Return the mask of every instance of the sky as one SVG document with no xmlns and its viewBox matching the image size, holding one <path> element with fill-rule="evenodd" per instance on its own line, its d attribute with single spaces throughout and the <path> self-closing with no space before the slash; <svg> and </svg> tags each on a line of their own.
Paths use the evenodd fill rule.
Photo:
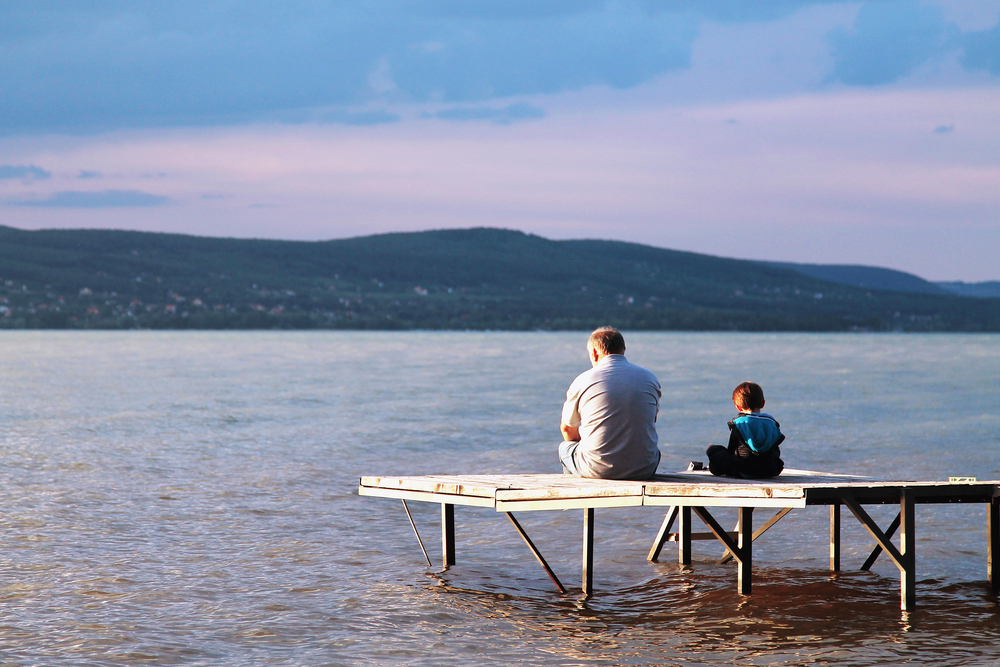
<svg viewBox="0 0 1000 667">
<path fill-rule="evenodd" d="M 934 280 L 1000 281 L 1000 0 L 614 0 L 200 0 L 196 3 L 149 0 L 37 0 L 0 5 L 0 224 L 23 228 L 110 228 L 220 236 L 318 240 L 400 231 L 487 226 L 521 230 L 554 239 L 612 239 L 746 259 L 886 266 Z"/>
</svg>

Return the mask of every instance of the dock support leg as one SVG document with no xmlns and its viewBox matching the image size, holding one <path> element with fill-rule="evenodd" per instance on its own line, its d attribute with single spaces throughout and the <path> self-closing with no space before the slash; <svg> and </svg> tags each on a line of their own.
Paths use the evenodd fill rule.
<svg viewBox="0 0 1000 667">
<path fill-rule="evenodd" d="M 752 518 L 753 507 L 739 507 L 738 512 L 739 519 L 736 541 L 722 527 L 714 517 L 703 507 L 693 507 L 692 509 L 709 528 L 714 535 L 738 561 L 738 587 L 740 594 L 747 595 L 751 594 L 752 552 L 753 533 Z"/>
<path fill-rule="evenodd" d="M 988 529 L 987 548 L 987 573 L 989 585 L 994 593 L 1000 593 L 1000 498 L 994 497 L 988 505 L 988 512 L 987 525 Z"/>
<path fill-rule="evenodd" d="M 914 515 L 915 505 L 914 493 L 910 488 L 901 492 L 900 511 L 900 553 L 904 565 L 900 567 L 901 587 L 901 610 L 910 611 L 915 608 L 915 519 Z"/>
<path fill-rule="evenodd" d="M 752 586 L 752 548 L 753 536 L 752 507 L 740 507 L 738 511 L 739 522 L 738 535 L 738 545 L 741 555 L 738 562 L 738 587 L 740 595 L 750 595 Z"/>
<path fill-rule="evenodd" d="M 679 511 L 678 534 L 677 538 L 678 542 L 678 561 L 680 565 L 687 566 L 691 565 L 692 560 L 691 547 L 691 506 L 682 506 Z"/>
<path fill-rule="evenodd" d="M 882 549 L 893 561 L 899 570 L 901 579 L 901 608 L 905 611 L 911 611 L 915 603 L 915 552 L 914 513 L 915 501 L 913 489 L 907 489 L 900 493 L 900 524 L 903 529 L 900 536 L 900 546 L 898 550 L 889 537 L 883 532 L 854 497 L 847 495 L 841 497 L 841 502 L 846 505 Z"/>
<path fill-rule="evenodd" d="M 442 553 L 443 565 L 446 569 L 449 566 L 456 564 L 455 541 L 454 505 L 442 503 Z"/>
<path fill-rule="evenodd" d="M 594 525 L 595 515 L 594 507 L 584 509 L 583 540 L 582 577 L 582 585 L 584 596 L 589 598 L 592 594 L 593 580 Z"/>
<path fill-rule="evenodd" d="M 837 571 L 841 570 L 840 561 L 841 550 L 840 545 L 841 521 L 841 508 L 839 502 L 834 502 L 830 507 L 830 538 L 829 545 L 830 571 Z"/>
<path fill-rule="evenodd" d="M 679 507 L 673 505 L 667 511 L 657 535 L 647 556 L 648 562 L 657 562 L 663 546 L 669 537 L 670 531 L 678 515 Z"/>
</svg>

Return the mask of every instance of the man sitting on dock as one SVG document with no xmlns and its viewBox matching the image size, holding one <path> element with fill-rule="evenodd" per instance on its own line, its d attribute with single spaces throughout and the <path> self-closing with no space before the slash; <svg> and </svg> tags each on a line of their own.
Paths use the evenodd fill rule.
<svg viewBox="0 0 1000 667">
<path fill-rule="evenodd" d="M 576 378 L 567 391 L 567 399 L 563 407 L 561 429 L 564 441 L 559 447 L 559 457 L 566 473 L 592 478 L 646 480 L 655 474 L 660 458 L 655 424 L 661 392 L 659 382 L 653 373 L 626 360 L 624 338 L 620 332 L 610 327 L 602 327 L 593 332 L 587 342 L 588 354 L 593 367 Z"/>
</svg>

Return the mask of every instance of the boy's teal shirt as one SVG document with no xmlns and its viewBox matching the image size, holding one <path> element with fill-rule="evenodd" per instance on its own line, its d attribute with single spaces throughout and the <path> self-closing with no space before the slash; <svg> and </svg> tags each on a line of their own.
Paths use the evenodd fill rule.
<svg viewBox="0 0 1000 667">
<path fill-rule="evenodd" d="M 778 424 L 771 415 L 763 413 L 742 413 L 732 421 L 734 425 L 738 430 L 749 448 L 758 454 L 766 452 L 785 439 Z"/>
</svg>

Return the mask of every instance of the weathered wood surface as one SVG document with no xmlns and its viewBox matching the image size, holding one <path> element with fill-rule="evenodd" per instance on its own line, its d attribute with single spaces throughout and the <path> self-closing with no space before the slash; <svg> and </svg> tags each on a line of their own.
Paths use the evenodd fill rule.
<svg viewBox="0 0 1000 667">
<path fill-rule="evenodd" d="M 560 474 L 437 475 L 417 476 L 367 476 L 361 478 L 359 492 L 368 495 L 418 499 L 423 495 L 435 502 L 450 498 L 457 504 L 489 505 L 543 509 L 560 507 L 564 501 L 577 501 L 576 506 L 632 506 L 644 504 L 659 505 L 667 501 L 696 506 L 699 500 L 711 505 L 756 506 L 803 506 L 807 504 L 821 504 L 847 496 L 864 501 L 897 500 L 904 489 L 911 489 L 919 502 L 979 502 L 997 495 L 1000 481 L 954 482 L 930 482 L 883 480 L 858 476 L 789 469 L 773 480 L 746 480 L 716 477 L 705 471 L 688 471 L 657 476 L 649 481 L 628 481 L 589 479 Z"/>
<path fill-rule="evenodd" d="M 622 481 L 580 478 L 562 474 L 499 474 L 495 475 L 439 475 L 404 477 L 361 477 L 361 485 L 380 488 L 392 488 L 439 493 L 488 497 L 495 497 L 498 492 L 504 492 L 505 499 L 518 499 L 523 496 L 533 499 L 571 497 L 592 497 L 626 495 L 642 495 L 646 481 Z"/>
<path fill-rule="evenodd" d="M 402 477 L 382 476 L 366 476 L 361 478 L 360 483 L 362 487 L 426 492 L 430 493 L 493 498 L 498 489 L 523 484 L 523 478 L 530 475 L 429 475 L 427 476 L 406 476 Z M 545 477 L 556 477 L 556 475 L 548 475 Z"/>
<path fill-rule="evenodd" d="M 397 497 L 397 492 L 404 492 L 407 498 L 415 499 L 422 494 L 427 494 L 427 500 L 438 502 L 450 500 L 456 504 L 484 504 L 475 500 L 488 500 L 499 509 L 506 511 L 514 507 L 521 509 L 554 509 L 573 506 L 641 506 L 646 482 L 588 479 L 559 474 L 508 474 L 504 475 L 435 475 L 415 477 L 361 477 L 361 495 L 380 495 L 384 492 L 391 497 Z"/>
</svg>

